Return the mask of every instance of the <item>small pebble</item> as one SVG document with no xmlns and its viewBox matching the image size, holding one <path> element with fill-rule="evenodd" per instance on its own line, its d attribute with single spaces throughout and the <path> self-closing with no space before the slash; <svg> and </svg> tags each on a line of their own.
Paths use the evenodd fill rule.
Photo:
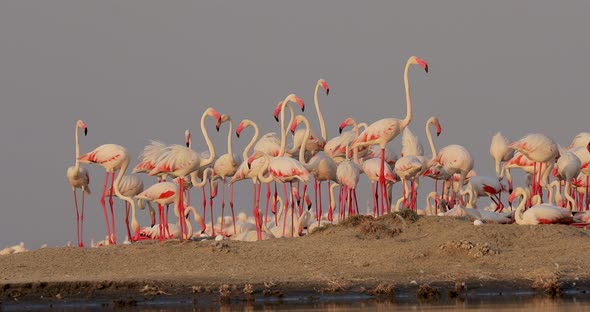
<svg viewBox="0 0 590 312">
<path fill-rule="evenodd" d="M 473 224 L 476 226 L 483 225 L 483 222 L 480 220 L 475 220 Z"/>
<path fill-rule="evenodd" d="M 215 237 L 215 241 L 220 241 L 225 239 L 223 235 L 218 235 Z"/>
</svg>

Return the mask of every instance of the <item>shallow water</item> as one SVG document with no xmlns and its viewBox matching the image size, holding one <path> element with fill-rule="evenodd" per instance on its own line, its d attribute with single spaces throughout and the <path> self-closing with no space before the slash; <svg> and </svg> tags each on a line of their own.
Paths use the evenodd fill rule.
<svg viewBox="0 0 590 312">
<path fill-rule="evenodd" d="M 254 303 L 234 302 L 230 304 L 206 303 L 194 302 L 190 300 L 159 300 L 140 302 L 135 305 L 117 306 L 110 301 L 96 302 L 63 302 L 48 304 L 6 303 L 0 306 L 3 311 L 93 311 L 112 310 L 165 312 L 172 311 L 331 311 L 335 312 L 356 311 L 452 311 L 458 310 L 487 311 L 590 311 L 590 296 L 584 294 L 566 296 L 559 298 L 552 298 L 540 296 L 522 295 L 503 296 L 499 295 L 479 296 L 475 298 L 466 298 L 446 299 L 433 303 L 417 302 L 415 298 L 398 298 L 394 301 L 389 300 L 363 299 L 351 297 L 324 297 L 312 301 L 304 298 L 286 298 L 281 300 L 275 299 L 262 302 L 258 301 Z"/>
</svg>

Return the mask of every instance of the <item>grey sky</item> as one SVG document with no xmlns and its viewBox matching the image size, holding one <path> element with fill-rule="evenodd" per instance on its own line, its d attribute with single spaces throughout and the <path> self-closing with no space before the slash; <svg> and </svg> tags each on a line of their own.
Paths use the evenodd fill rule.
<svg viewBox="0 0 590 312">
<path fill-rule="evenodd" d="M 3 202 L 0 223 L 0 247 L 22 241 L 34 249 L 44 242 L 57 246 L 75 238 L 74 211 L 71 190 L 65 177 L 66 168 L 74 163 L 74 121 L 81 117 L 89 127 L 89 137 L 81 137 L 82 153 L 107 142 L 126 146 L 135 166 L 138 153 L 151 138 L 170 143 L 182 143 L 184 129 L 191 128 L 197 151 L 206 150 L 197 122 L 207 105 L 231 114 L 236 123 L 245 117 L 258 122 L 262 132 L 278 132 L 271 110 L 278 101 L 293 91 L 308 103 L 307 114 L 315 130 L 319 131 L 312 95 L 317 78 L 325 78 L 332 89 L 329 97 L 320 96 L 330 138 L 336 135 L 339 122 L 354 112 L 355 119 L 371 122 L 384 117 L 403 117 L 406 111 L 402 75 L 406 59 L 413 54 L 429 62 L 430 74 L 413 68 L 410 74 L 415 115 L 410 127 L 428 148 L 423 128 L 428 116 L 438 115 L 444 132 L 435 142 L 438 147 L 456 143 L 466 146 L 473 154 L 478 174 L 493 174 L 493 165 L 488 150 L 492 134 L 501 129 L 512 140 L 532 131 L 542 132 L 566 145 L 576 133 L 587 129 L 590 42 L 588 38 L 590 2 L 584 1 L 344 1 L 34 1 L 0 1 L 0 98 L 3 106 L 0 116 L 1 167 L 0 196 Z M 99 198 L 105 170 L 97 166 L 88 166 L 93 194 L 87 201 L 85 238 L 104 239 L 105 229 Z M 220 134 L 212 133 L 219 154 L 225 153 L 226 126 Z M 117 201 L 118 237 L 124 237 L 121 204 Z M 250 132 L 234 144 L 239 153 L 250 138 Z M 250 195 L 251 183 L 241 182 L 237 192 Z M 238 209 L 250 208 L 250 199 L 238 202 Z M 359 193 L 368 194 L 366 179 L 362 179 Z M 398 138 L 393 142 L 396 152 L 400 149 Z M 145 178 L 146 188 L 154 180 Z M 359 204 L 364 209 L 366 194 Z M 423 204 L 424 188 L 418 203 Z"/>
</svg>

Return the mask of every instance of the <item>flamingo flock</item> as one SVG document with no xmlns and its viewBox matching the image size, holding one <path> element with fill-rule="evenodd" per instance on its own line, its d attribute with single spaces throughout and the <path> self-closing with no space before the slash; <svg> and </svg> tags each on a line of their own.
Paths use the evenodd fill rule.
<svg viewBox="0 0 590 312">
<path fill-rule="evenodd" d="M 347 118 L 339 125 L 339 136 L 329 139 L 318 99 L 321 89 L 329 96 L 328 83 L 323 79 L 317 80 L 313 97 L 321 135 L 314 132 L 307 116 L 296 113 L 295 109 L 305 110 L 305 102 L 298 96 L 291 93 L 276 105 L 273 114 L 280 128 L 261 135 L 258 125 L 250 119 L 243 119 L 234 127 L 232 116 L 210 107 L 201 114 L 200 127 L 207 146 L 207 151 L 198 152 L 193 149 L 190 131 L 186 131 L 184 145 L 151 141 L 139 156 L 139 161 L 130 174 L 125 175 L 132 159 L 122 145 L 106 144 L 80 155 L 79 132 L 89 133 L 85 121 L 77 120 L 75 130 L 75 164 L 67 169 L 67 178 L 73 190 L 78 247 L 85 247 L 83 232 L 85 196 L 90 194 L 90 177 L 83 164 L 98 164 L 106 170 L 101 199 L 106 225 L 106 244 L 117 244 L 113 196 L 124 201 L 126 210 L 127 241 L 135 242 L 146 239 L 189 239 L 200 236 L 246 240 L 260 240 L 277 237 L 298 237 L 318 226 L 337 223 L 359 213 L 357 190 L 369 189 L 372 201 L 369 213 L 375 217 L 408 208 L 419 214 L 442 216 L 471 216 L 485 222 L 532 224 L 562 223 L 585 226 L 590 205 L 590 133 L 579 133 L 567 148 L 562 147 L 544 134 L 532 133 L 512 142 L 499 132 L 491 139 L 490 154 L 495 164 L 495 175 L 483 176 L 475 173 L 473 157 L 464 146 L 453 144 L 437 149 L 431 131 L 435 129 L 437 137 L 442 133 L 441 121 L 434 115 L 424 123 L 431 154 L 426 156 L 420 140 L 411 130 L 413 116 L 408 74 L 414 64 L 428 74 L 428 63 L 413 55 L 407 61 L 403 72 L 406 98 L 406 115 L 403 119 L 385 118 L 369 123 Z M 236 218 L 234 208 L 234 184 L 242 180 L 252 181 L 251 217 L 241 212 Z M 228 124 L 227 153 L 218 157 L 206 123 L 213 119 L 218 133 L 224 124 Z M 420 209 L 417 202 L 420 179 L 430 178 L 435 181 L 435 190 L 428 193 L 425 209 Z M 233 140 L 241 138 L 252 127 L 251 139 L 241 155 L 233 154 Z M 527 173 L 527 184 L 513 189 L 511 172 L 516 168 Z M 151 226 L 140 226 L 135 208 L 144 209 L 146 204 L 150 208 Z M 190 202 L 190 193 L 193 188 L 201 188 L 202 200 L 201 215 Z M 390 142 L 401 134 L 402 140 L 400 157 L 391 149 Z M 147 189 L 139 177 L 141 173 L 158 177 Z M 221 183 L 221 212 L 216 220 L 214 204 Z M 490 198 L 494 204 L 487 207 L 477 207 L 480 196 Z M 229 206 L 232 216 L 226 216 L 226 187 L 229 187 Z M 392 187 L 400 181 L 402 191 L 396 199 Z M 266 183 L 265 207 L 261 208 L 261 188 Z M 168 220 L 168 209 L 172 204 L 175 222 Z M 370 185 L 359 184 L 362 174 L 368 178 Z M 196 231 L 191 223 L 190 214 L 201 227 Z M 289 133 L 293 136 L 292 147 L 286 147 Z M 502 200 L 502 193 L 508 194 L 508 206 Z M 81 189 L 81 206 L 78 202 L 77 189 Z M 512 205 L 514 200 L 521 200 L 515 210 Z M 207 203 L 209 207 L 209 226 L 207 222 Z M 438 180 L 442 182 L 442 190 L 438 190 Z M 152 203 L 157 205 L 157 218 Z M 313 188 L 313 202 L 310 197 Z"/>
</svg>

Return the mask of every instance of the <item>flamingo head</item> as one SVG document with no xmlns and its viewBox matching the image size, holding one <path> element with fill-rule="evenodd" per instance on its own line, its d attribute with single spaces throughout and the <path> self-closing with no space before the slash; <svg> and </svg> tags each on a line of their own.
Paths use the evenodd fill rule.
<svg viewBox="0 0 590 312">
<path fill-rule="evenodd" d="M 441 135 L 442 129 L 440 123 L 439 124 L 438 118 L 435 117 L 433 123 L 435 125 L 436 129 L 436 133 L 437 137 Z"/>
<path fill-rule="evenodd" d="M 326 92 L 326 95 L 329 95 L 329 87 L 327 83 L 324 79 L 320 79 L 318 80 L 318 84 L 319 84 L 323 87 Z"/>
<path fill-rule="evenodd" d="M 186 147 L 190 147 L 191 139 L 191 135 L 189 130 L 187 130 L 189 129 L 185 130 L 185 141 Z"/>
<path fill-rule="evenodd" d="M 259 158 L 265 156 L 263 155 L 265 154 L 260 151 L 256 151 L 248 158 L 247 162 L 248 168 L 251 169 L 251 165 L 253 161 Z"/>
<path fill-rule="evenodd" d="M 273 112 L 273 116 L 274 116 L 276 122 L 280 121 L 279 120 L 279 115 L 281 111 L 282 103 L 283 102 L 279 102 L 276 106 Z"/>
<path fill-rule="evenodd" d="M 292 134 L 295 134 L 295 131 L 298 125 L 302 120 L 302 115 L 297 115 L 290 126 L 290 130 Z"/>
<path fill-rule="evenodd" d="M 305 109 L 305 105 L 303 100 L 296 95 L 294 94 L 289 94 L 285 99 L 285 101 L 289 101 L 292 102 L 297 103 L 300 108 L 303 113 Z"/>
<path fill-rule="evenodd" d="M 238 125 L 236 129 L 236 135 L 239 139 L 240 136 L 240 134 L 243 130 L 243 129 L 247 127 L 247 120 L 245 119 L 246 120 L 242 120 Z"/>
<path fill-rule="evenodd" d="M 86 125 L 85 124 L 82 120 L 78 120 L 77 123 L 77 128 L 84 129 L 84 135 L 87 136 L 87 134 L 88 130 Z"/>
<path fill-rule="evenodd" d="M 341 134 L 343 129 L 347 127 L 347 126 L 354 125 L 354 123 L 355 123 L 353 119 L 349 117 L 350 118 L 347 118 L 340 124 L 339 129 L 339 133 Z"/>
<path fill-rule="evenodd" d="M 214 117 L 218 122 L 221 118 L 221 116 L 217 110 L 211 107 L 209 107 L 206 111 L 205 113 L 209 116 Z"/>
<path fill-rule="evenodd" d="M 425 71 L 426 72 L 428 73 L 428 66 L 427 62 L 422 59 L 415 56 L 412 56 L 410 60 L 412 64 L 417 64 L 421 66 Z"/>
<path fill-rule="evenodd" d="M 218 180 L 213 180 L 212 183 L 211 190 L 210 199 L 212 199 L 216 197 L 218 193 Z"/>
<path fill-rule="evenodd" d="M 216 130 L 219 132 L 220 127 L 222 123 L 226 122 L 230 119 L 228 115 L 226 114 L 222 114 L 218 120 L 217 119 L 216 126 Z"/>
</svg>

